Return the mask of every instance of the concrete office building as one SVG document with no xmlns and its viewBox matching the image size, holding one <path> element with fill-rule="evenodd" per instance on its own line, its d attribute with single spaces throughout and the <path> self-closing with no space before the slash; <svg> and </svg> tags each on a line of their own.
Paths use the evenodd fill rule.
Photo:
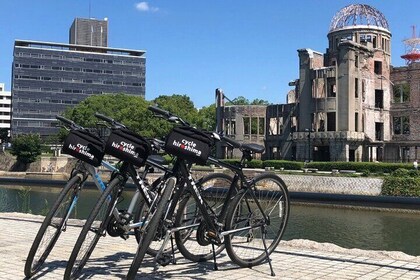
<svg viewBox="0 0 420 280">
<path fill-rule="evenodd" d="M 0 83 L 0 128 L 3 129 L 8 129 L 10 132 L 11 114 L 11 92 L 5 90 L 5 86 L 4 83 Z"/>
<path fill-rule="evenodd" d="M 62 113 L 68 106 L 74 106 L 89 96 L 94 94 L 123 93 L 145 97 L 145 52 L 140 50 L 120 49 L 89 45 L 82 45 L 32 41 L 16 40 L 14 45 L 12 75 L 12 135 L 27 133 L 38 133 L 42 136 L 48 136 L 56 133 L 55 120 L 55 115 Z M 75 30 L 80 19 L 76 19 L 72 26 Z M 75 31 L 76 37 L 80 29 Z"/>
<path fill-rule="evenodd" d="M 76 18 L 73 22 L 70 29 L 69 36 L 69 44 L 84 45 L 103 47 L 108 47 L 108 19 L 100 20 L 96 19 L 92 19 Z"/>
</svg>

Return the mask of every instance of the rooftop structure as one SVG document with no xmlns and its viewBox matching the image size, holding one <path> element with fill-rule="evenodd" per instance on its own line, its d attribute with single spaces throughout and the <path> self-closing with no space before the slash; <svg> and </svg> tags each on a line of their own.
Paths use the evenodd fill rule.
<svg viewBox="0 0 420 280">
<path fill-rule="evenodd" d="M 106 47 L 108 46 L 108 19 L 100 20 L 96 19 L 92 19 L 76 18 L 73 22 L 69 32 L 69 44 L 84 45 Z"/>
<path fill-rule="evenodd" d="M 419 62 L 420 60 L 420 39 L 416 34 L 416 30 L 415 26 L 412 26 L 412 37 L 403 41 L 406 47 L 406 53 L 400 57 L 406 60 L 406 64 L 410 64 L 414 62 Z"/>
<path fill-rule="evenodd" d="M 387 21 L 384 15 L 379 11 L 373 7 L 368 5 L 360 4 L 353 4 L 345 7 L 335 14 L 330 24 L 329 32 L 340 30 L 340 29 L 353 28 L 356 26 L 367 26 L 370 28 L 379 28 L 389 30 L 389 26 Z"/>
</svg>

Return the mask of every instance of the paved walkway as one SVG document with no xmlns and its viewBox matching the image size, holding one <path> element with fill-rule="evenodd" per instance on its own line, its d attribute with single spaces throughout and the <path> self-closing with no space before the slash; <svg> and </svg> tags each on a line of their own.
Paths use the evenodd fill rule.
<svg viewBox="0 0 420 280">
<path fill-rule="evenodd" d="M 394 252 L 381 252 L 343 249 L 333 245 L 323 244 L 302 240 L 294 240 L 281 243 L 277 250 L 271 255 L 276 276 L 271 278 L 268 263 L 251 269 L 236 267 L 223 252 L 218 258 L 219 270 L 214 272 L 212 263 L 198 264 L 185 261 L 179 253 L 177 256 L 177 264 L 164 267 L 155 267 L 151 258 L 145 259 L 145 265 L 139 270 L 138 279 L 222 279 L 226 280 L 241 279 L 405 279 L 420 279 L 420 258 Z M 24 279 L 23 267 L 29 249 L 42 220 L 42 217 L 25 214 L 11 213 L 0 213 L 0 279 Z M 134 237 L 126 241 L 119 238 L 106 237 L 101 240 L 94 252 L 85 275 L 80 279 L 121 279 L 125 277 L 134 254 L 136 246 Z M 47 261 L 45 268 L 31 279 L 62 279 L 65 265 L 80 228 L 70 226 L 58 242 Z"/>
</svg>

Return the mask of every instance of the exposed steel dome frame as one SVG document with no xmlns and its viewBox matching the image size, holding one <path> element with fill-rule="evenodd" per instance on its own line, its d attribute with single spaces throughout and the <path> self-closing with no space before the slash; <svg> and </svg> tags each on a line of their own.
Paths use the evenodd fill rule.
<svg viewBox="0 0 420 280">
<path fill-rule="evenodd" d="M 345 7 L 335 14 L 330 24 L 329 32 L 331 32 L 342 29 L 347 27 L 360 26 L 366 26 L 377 27 L 385 29 L 389 31 L 389 26 L 387 21 L 385 17 L 381 12 L 374 8 L 368 5 L 362 4 L 353 4 Z"/>
</svg>

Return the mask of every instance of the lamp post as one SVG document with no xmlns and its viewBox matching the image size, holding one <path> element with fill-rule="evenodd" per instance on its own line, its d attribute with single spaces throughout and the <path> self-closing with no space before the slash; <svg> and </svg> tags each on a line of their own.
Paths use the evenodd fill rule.
<svg viewBox="0 0 420 280">
<path fill-rule="evenodd" d="M 305 129 L 306 132 L 308 132 L 308 137 L 307 135 L 308 141 L 308 162 L 312 161 L 311 160 L 311 140 L 310 138 L 311 134 L 311 130 L 309 129 Z"/>
</svg>

